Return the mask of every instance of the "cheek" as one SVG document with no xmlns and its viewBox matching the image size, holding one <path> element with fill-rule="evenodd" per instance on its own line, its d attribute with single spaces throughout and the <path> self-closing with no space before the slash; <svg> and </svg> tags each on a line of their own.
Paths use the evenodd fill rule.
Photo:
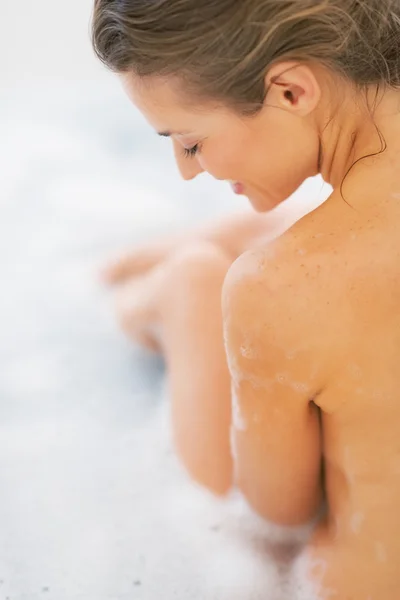
<svg viewBox="0 0 400 600">
<path fill-rule="evenodd" d="M 199 162 L 204 170 L 205 170 L 217 179 L 235 179 L 240 180 L 240 174 L 244 172 L 246 161 L 246 143 L 239 143 L 235 140 L 228 140 L 223 143 L 214 143 L 207 148 L 199 156 Z"/>
<path fill-rule="evenodd" d="M 264 140 L 259 138 L 248 151 L 246 160 L 248 165 L 252 164 L 253 175 L 261 181 L 268 179 L 270 185 L 285 194 L 291 194 L 307 178 L 317 174 L 319 143 L 317 136 L 299 121 L 290 122 L 290 126 L 282 127 L 276 132 L 276 128 L 271 128 L 270 135 L 264 136 Z"/>
<path fill-rule="evenodd" d="M 318 137 L 298 119 L 283 119 L 271 121 L 267 126 L 264 122 L 263 127 L 247 128 L 243 131 L 235 131 L 234 135 L 225 135 L 223 139 L 215 140 L 205 145 L 204 150 L 199 156 L 201 167 L 217 179 L 230 179 L 240 181 L 252 188 L 267 191 L 277 198 L 285 199 L 295 191 L 306 178 L 317 174 L 318 156 Z"/>
</svg>

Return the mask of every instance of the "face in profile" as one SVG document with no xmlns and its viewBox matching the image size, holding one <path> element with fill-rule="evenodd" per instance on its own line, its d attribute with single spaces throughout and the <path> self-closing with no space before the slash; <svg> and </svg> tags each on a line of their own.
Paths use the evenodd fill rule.
<svg viewBox="0 0 400 600">
<path fill-rule="evenodd" d="M 270 87 L 264 106 L 255 116 L 243 116 L 232 109 L 211 103 L 191 104 L 179 94 L 178 87 L 172 80 L 154 78 L 141 79 L 131 74 L 121 74 L 123 86 L 134 105 L 139 109 L 153 129 L 161 135 L 171 137 L 178 168 L 183 178 L 189 180 L 204 172 L 219 180 L 225 180 L 230 183 L 236 193 L 245 195 L 257 211 L 269 211 L 286 199 L 308 178 L 318 173 L 319 143 L 313 112 L 318 102 L 318 91 L 310 69 L 301 66 L 293 69 L 283 82 Z"/>
</svg>

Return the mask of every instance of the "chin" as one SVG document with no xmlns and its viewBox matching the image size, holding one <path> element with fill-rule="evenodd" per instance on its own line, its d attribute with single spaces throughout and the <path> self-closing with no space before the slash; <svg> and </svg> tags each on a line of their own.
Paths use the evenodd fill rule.
<svg viewBox="0 0 400 600">
<path fill-rule="evenodd" d="M 253 195 L 249 194 L 247 197 L 254 210 L 259 213 L 268 212 L 272 210 L 279 204 L 284 201 L 283 199 L 278 201 L 268 196 Z"/>
</svg>

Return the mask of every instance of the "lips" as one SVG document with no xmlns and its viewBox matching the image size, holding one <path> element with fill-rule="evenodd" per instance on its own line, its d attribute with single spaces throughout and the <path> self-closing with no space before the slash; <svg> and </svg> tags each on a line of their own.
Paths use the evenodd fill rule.
<svg viewBox="0 0 400 600">
<path fill-rule="evenodd" d="M 231 186 L 235 194 L 240 195 L 242 195 L 244 192 L 244 186 L 242 183 L 234 181 L 230 181 Z"/>
</svg>

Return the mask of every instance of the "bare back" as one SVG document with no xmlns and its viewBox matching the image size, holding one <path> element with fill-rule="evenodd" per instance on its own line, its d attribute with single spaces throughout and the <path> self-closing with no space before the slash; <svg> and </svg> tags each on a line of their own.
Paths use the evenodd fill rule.
<svg viewBox="0 0 400 600">
<path fill-rule="evenodd" d="M 321 410 L 323 453 L 328 511 L 327 519 L 316 533 L 311 548 L 310 574 L 317 580 L 322 579 L 328 596 L 340 600 L 396 600 L 399 595 L 400 577 L 397 570 L 400 557 L 400 439 L 399 435 L 400 415 L 399 387 L 400 381 L 399 355 L 400 345 L 400 239 L 398 233 L 400 218 L 400 202 L 396 195 L 393 181 L 382 197 L 380 177 L 372 177 L 365 181 L 368 198 L 375 186 L 376 204 L 352 209 L 337 197 L 335 202 L 329 202 L 297 226 L 301 239 L 308 239 L 308 251 L 324 256 L 325 283 L 317 300 L 324 306 L 326 319 L 320 335 L 327 337 L 326 358 L 332 365 L 327 384 L 315 401 Z"/>
</svg>

